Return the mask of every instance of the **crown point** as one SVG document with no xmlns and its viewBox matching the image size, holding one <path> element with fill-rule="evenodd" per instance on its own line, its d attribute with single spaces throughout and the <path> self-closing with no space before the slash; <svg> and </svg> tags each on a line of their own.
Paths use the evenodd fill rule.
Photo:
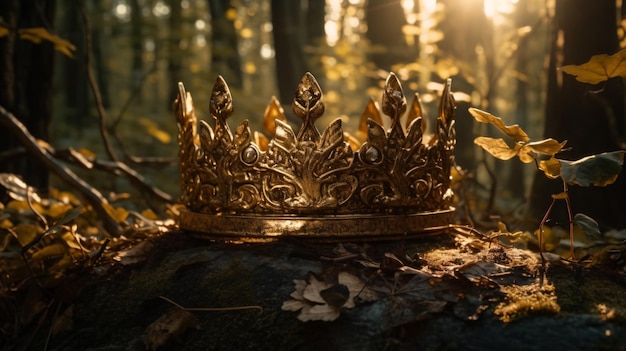
<svg viewBox="0 0 626 351">
<path fill-rule="evenodd" d="M 406 100 L 400 82 L 394 73 L 390 73 L 386 80 L 385 87 L 383 92 L 382 105 L 383 112 L 392 119 L 392 124 L 398 120 L 406 110 Z"/>
<path fill-rule="evenodd" d="M 313 122 L 324 113 L 324 107 L 322 90 L 313 75 L 308 71 L 303 77 L 299 85 L 294 99 L 292 105 L 293 112 L 303 121 L 302 127 L 298 133 L 298 139 L 302 141 L 309 141 L 316 142 L 320 139 L 320 134 Z"/>
<path fill-rule="evenodd" d="M 292 105 L 294 113 L 303 120 L 312 119 L 314 120 L 323 114 L 324 110 L 323 98 L 322 91 L 317 81 L 311 73 L 307 72 L 302 78 L 295 95 L 295 97 Z"/>
<path fill-rule="evenodd" d="M 424 116 L 423 110 L 423 106 L 420 98 L 419 93 L 415 93 L 414 98 L 409 111 L 406 122 L 406 129 L 408 130 L 412 122 L 418 118 Z M 421 127 L 423 133 L 427 124 L 422 122 Z"/>
<path fill-rule="evenodd" d="M 356 133 L 357 140 L 358 140 L 362 143 L 366 140 L 369 126 L 369 121 L 370 119 L 381 125 L 383 125 L 382 119 L 380 115 L 378 103 L 371 98 L 370 98 L 368 103 L 362 114 L 358 129 Z"/>
<path fill-rule="evenodd" d="M 439 117 L 448 125 L 450 124 L 452 119 L 453 119 L 455 107 L 455 102 L 451 87 L 452 81 L 449 77 L 444 86 L 439 106 Z"/>
<path fill-rule="evenodd" d="M 210 111 L 212 116 L 218 121 L 224 123 L 226 119 L 232 115 L 233 111 L 232 97 L 228 86 L 222 76 L 218 76 L 215 83 L 211 94 L 210 103 Z"/>
<path fill-rule="evenodd" d="M 266 108 L 264 113 L 263 126 L 264 131 L 270 136 L 275 134 L 276 127 L 275 120 L 279 120 L 283 121 L 283 122 L 287 120 L 284 113 L 284 110 L 279 101 L 275 96 L 272 96 L 271 100 Z"/>
</svg>

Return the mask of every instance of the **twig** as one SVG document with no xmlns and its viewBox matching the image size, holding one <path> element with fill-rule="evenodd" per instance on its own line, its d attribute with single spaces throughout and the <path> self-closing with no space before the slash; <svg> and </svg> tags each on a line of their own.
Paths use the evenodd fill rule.
<svg viewBox="0 0 626 351">
<path fill-rule="evenodd" d="M 256 309 L 258 310 L 261 315 L 263 312 L 263 308 L 257 305 L 247 306 L 225 307 L 217 307 L 195 308 L 186 308 L 167 298 L 163 296 L 158 296 L 162 299 L 170 303 L 180 309 L 184 311 L 190 311 L 188 312 L 197 311 L 205 311 L 209 312 L 214 311 L 232 311 L 241 310 Z"/>
<path fill-rule="evenodd" d="M 78 1 L 79 5 L 78 8 L 83 23 L 83 27 L 85 38 L 85 66 L 87 78 L 88 81 L 93 94 L 99 119 L 101 137 L 105 147 L 105 149 L 109 157 L 113 161 L 119 161 L 114 151 L 111 143 L 109 139 L 106 124 L 106 117 L 101 95 L 100 91 L 96 83 L 91 66 L 91 60 L 92 42 L 91 31 L 89 23 L 82 1 Z"/>
<path fill-rule="evenodd" d="M 60 159 L 77 164 L 87 169 L 91 169 L 94 168 L 116 174 L 122 174 L 132 185 L 143 193 L 148 193 L 163 202 L 170 204 L 174 203 L 174 201 L 170 195 L 159 189 L 148 184 L 143 176 L 142 176 L 123 162 L 119 162 L 93 159 L 89 160 L 85 158 L 78 152 L 71 148 L 60 151 L 53 151 L 53 155 Z"/>
<path fill-rule="evenodd" d="M 77 191 L 94 210 L 103 223 L 104 229 L 112 236 L 117 237 L 121 235 L 122 230 L 116 220 L 109 215 L 105 208 L 108 202 L 104 196 L 96 189 L 92 187 L 73 172 L 53 158 L 44 146 L 40 146 L 37 140 L 31 135 L 27 129 L 14 115 L 7 111 L 4 107 L 0 106 L 0 124 L 9 129 L 20 141 L 26 149 L 38 159 L 44 166 L 55 174 L 65 183 Z"/>
</svg>

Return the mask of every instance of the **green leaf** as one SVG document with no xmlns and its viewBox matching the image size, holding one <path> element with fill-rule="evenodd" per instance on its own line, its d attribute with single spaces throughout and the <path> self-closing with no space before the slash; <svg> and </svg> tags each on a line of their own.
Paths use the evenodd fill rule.
<svg viewBox="0 0 626 351">
<path fill-rule="evenodd" d="M 575 161 L 559 160 L 560 166 L 560 174 L 564 181 L 569 184 L 587 187 L 592 185 L 599 186 L 604 186 L 614 183 L 621 171 L 626 151 L 614 151 L 585 157 Z"/>
<path fill-rule="evenodd" d="M 602 54 L 592 56 L 589 61 L 581 65 L 567 65 L 560 68 L 565 73 L 575 76 L 577 80 L 584 83 L 597 84 L 614 77 L 626 77 L 626 48 L 612 55 Z"/>
<path fill-rule="evenodd" d="M 531 140 L 523 129 L 517 125 L 506 126 L 500 118 L 495 116 L 487 112 L 474 108 L 469 108 L 470 114 L 474 117 L 476 121 L 483 123 L 488 123 L 493 125 L 496 127 L 509 137 L 515 142 L 521 142 L 525 143 Z"/>
<path fill-rule="evenodd" d="M 590 237 L 594 238 L 598 238 L 601 234 L 598 223 L 592 218 L 586 215 L 581 213 L 577 213 L 574 217 L 574 224 L 582 228 L 585 234 Z"/>
</svg>

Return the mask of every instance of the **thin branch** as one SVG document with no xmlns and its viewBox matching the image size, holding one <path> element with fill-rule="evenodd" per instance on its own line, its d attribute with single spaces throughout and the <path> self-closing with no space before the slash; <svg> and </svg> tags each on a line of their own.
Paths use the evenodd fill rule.
<svg viewBox="0 0 626 351">
<path fill-rule="evenodd" d="M 82 1 L 79 1 L 79 11 L 83 24 L 85 39 L 85 65 L 87 78 L 95 100 L 100 126 L 99 130 L 107 153 L 110 159 L 117 162 L 119 160 L 113 149 L 112 145 L 109 139 L 106 124 L 106 116 L 100 91 L 96 83 L 91 64 L 92 40 L 90 25 Z"/>
<path fill-rule="evenodd" d="M 175 202 L 169 194 L 155 187 L 150 185 L 146 182 L 145 178 L 124 163 L 118 162 L 94 159 L 92 160 L 88 160 L 75 150 L 71 148 L 61 151 L 53 151 L 52 154 L 56 157 L 65 161 L 71 162 L 79 165 L 86 169 L 90 169 L 94 168 L 116 174 L 122 174 L 132 185 L 143 193 L 147 193 L 163 202 L 170 204 Z"/>
<path fill-rule="evenodd" d="M 96 189 L 92 187 L 69 169 L 58 162 L 50 153 L 45 146 L 41 146 L 35 138 L 31 135 L 27 129 L 14 115 L 7 111 L 4 107 L 0 106 L 0 124 L 9 129 L 13 135 L 17 137 L 25 148 L 41 162 L 42 164 L 56 175 L 65 183 L 77 191 L 94 210 L 102 221 L 104 229 L 111 235 L 116 237 L 122 234 L 122 230 L 116 220 L 110 216 L 105 208 L 108 202 L 104 196 Z"/>
<path fill-rule="evenodd" d="M 225 307 L 214 307 L 192 308 L 186 308 L 182 306 L 170 299 L 160 295 L 160 298 L 170 303 L 180 309 L 184 311 L 192 312 L 195 311 L 230 311 L 243 310 L 256 309 L 258 310 L 261 315 L 263 312 L 263 307 L 256 305 L 247 306 Z"/>
</svg>

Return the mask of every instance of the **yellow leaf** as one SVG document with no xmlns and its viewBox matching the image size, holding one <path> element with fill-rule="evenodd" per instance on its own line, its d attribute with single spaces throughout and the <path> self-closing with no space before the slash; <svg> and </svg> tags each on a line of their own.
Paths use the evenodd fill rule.
<svg viewBox="0 0 626 351">
<path fill-rule="evenodd" d="M 554 199 L 561 200 L 567 199 L 569 197 L 568 192 L 562 192 L 557 194 L 553 194 L 550 196 Z"/>
<path fill-rule="evenodd" d="M 531 148 L 536 154 L 541 154 L 546 155 L 553 156 L 557 153 L 560 152 L 565 145 L 567 141 L 559 142 L 557 140 L 550 138 L 539 141 L 531 142 L 526 145 Z"/>
<path fill-rule="evenodd" d="M 49 32 L 43 27 L 36 27 L 34 28 L 25 28 L 19 29 L 19 35 L 21 39 L 30 41 L 36 44 L 41 44 L 44 40 L 51 42 L 56 50 L 61 52 L 69 57 L 73 57 L 73 51 L 77 50 L 73 44 L 68 41 L 57 36 Z"/>
<path fill-rule="evenodd" d="M 145 127 L 148 134 L 149 134 L 161 142 L 161 143 L 166 144 L 170 142 L 171 138 L 169 134 L 158 127 L 155 122 L 145 117 L 139 118 L 139 123 Z"/>
<path fill-rule="evenodd" d="M 8 247 L 12 237 L 12 236 L 8 231 L 1 234 L 0 235 L 0 252 L 3 252 Z"/>
<path fill-rule="evenodd" d="M 154 220 L 158 220 L 158 216 L 150 209 L 146 209 L 141 212 L 141 215 L 147 219 Z"/>
<path fill-rule="evenodd" d="M 589 61 L 581 65 L 567 65 L 560 68 L 565 73 L 575 76 L 577 80 L 584 83 L 597 84 L 614 77 L 626 77 L 626 48 L 612 55 L 602 54 L 592 56 Z"/>
<path fill-rule="evenodd" d="M 493 125 L 516 142 L 527 142 L 531 140 L 526 133 L 517 124 L 509 126 L 505 125 L 501 119 L 487 112 L 474 108 L 469 108 L 470 114 L 474 117 L 476 121 L 483 123 L 488 123 Z"/>
<path fill-rule="evenodd" d="M 9 29 L 5 27 L 1 26 L 0 27 L 0 38 L 5 36 L 9 34 Z"/>
<path fill-rule="evenodd" d="M 559 143 L 557 140 L 550 138 L 534 142 L 530 142 L 524 145 L 520 151 L 519 156 L 520 160 L 525 163 L 533 162 L 539 155 L 542 159 L 549 158 L 545 156 L 553 157 L 556 153 L 560 152 L 565 145 L 566 141 Z"/>
<path fill-rule="evenodd" d="M 22 247 L 26 246 L 34 240 L 39 234 L 39 229 L 35 225 L 27 224 L 19 224 L 12 229 L 17 236 L 18 241 Z"/>
<path fill-rule="evenodd" d="M 121 223 L 125 222 L 129 214 L 129 212 L 125 209 L 120 207 L 116 208 L 115 208 L 109 204 L 103 204 L 103 206 L 108 214 L 113 218 L 116 222 Z"/>
<path fill-rule="evenodd" d="M 544 160 L 540 161 L 538 166 L 540 170 L 542 170 L 548 178 L 555 179 L 561 176 L 561 164 L 558 159 L 557 159 L 553 157 L 548 160 Z"/>
<path fill-rule="evenodd" d="M 2 219 L 4 220 L 0 221 L 0 229 L 6 229 L 11 228 L 15 225 L 8 219 Z"/>
<path fill-rule="evenodd" d="M 62 217 L 65 213 L 72 209 L 72 206 L 68 204 L 60 202 L 55 203 L 51 204 L 45 212 L 45 214 L 46 214 L 52 218 L 55 219 Z"/>
<path fill-rule="evenodd" d="M 31 259 L 34 261 L 42 260 L 48 258 L 60 256 L 64 255 L 68 249 L 63 245 L 58 243 L 56 244 L 48 245 L 37 251 L 32 255 Z"/>
<path fill-rule="evenodd" d="M 487 137 L 477 137 L 474 141 L 474 143 L 480 146 L 488 152 L 493 156 L 499 159 L 504 160 L 508 160 L 516 156 L 519 150 L 520 145 L 516 145 L 514 149 L 510 148 L 506 142 L 501 138 L 496 139 Z"/>
</svg>

